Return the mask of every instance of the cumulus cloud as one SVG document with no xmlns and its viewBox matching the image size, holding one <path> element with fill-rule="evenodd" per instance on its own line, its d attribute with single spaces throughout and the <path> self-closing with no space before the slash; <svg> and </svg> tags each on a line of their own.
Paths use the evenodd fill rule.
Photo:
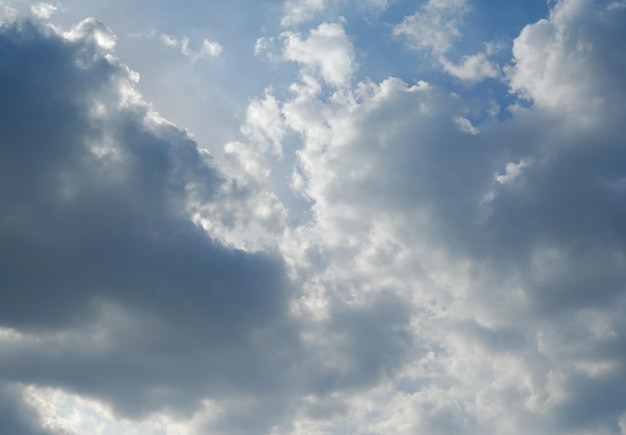
<svg viewBox="0 0 626 435">
<path fill-rule="evenodd" d="M 46 433 L 36 427 L 35 407 L 43 425 L 54 433 L 72 432 L 97 424 L 117 431 L 150 430 L 168 425 L 185 433 L 246 433 L 291 427 L 289 416 L 297 406 L 305 413 L 313 412 L 303 397 L 326 397 L 338 391 L 364 389 L 396 368 L 409 346 L 406 309 L 396 298 L 376 299 L 354 307 L 340 300 L 329 304 L 330 317 L 318 322 L 294 311 L 294 303 L 302 294 L 278 250 L 252 253 L 223 244 L 221 230 L 240 226 L 239 218 L 257 219 L 250 210 L 265 207 L 267 197 L 245 184 L 225 176 L 206 152 L 201 152 L 188 134 L 162 118 L 145 103 L 135 88 L 138 77 L 111 54 L 113 35 L 99 22 L 89 18 L 65 34 L 24 21 L 5 26 L 0 33 L 0 46 L 6 55 L 0 74 L 5 93 L 0 105 L 3 152 L 0 161 L 0 230 L 3 290 L 0 295 L 2 393 L 0 397 L 15 416 L 0 423 L 3 433 L 20 427 L 21 433 Z M 245 133 L 251 138 L 276 147 L 282 135 L 278 102 L 269 93 L 250 106 Z M 265 122 L 270 118 L 278 121 L 275 128 Z"/>
<path fill-rule="evenodd" d="M 464 56 L 459 64 L 454 64 L 442 56 L 440 59 L 443 69 L 451 75 L 469 83 L 475 83 L 483 80 L 487 78 L 498 78 L 498 68 L 493 62 L 489 61 L 486 55 L 482 53 L 479 54 Z"/>
<path fill-rule="evenodd" d="M 283 33 L 284 45 L 283 55 L 286 59 L 301 63 L 320 75 L 326 83 L 337 87 L 347 85 L 355 69 L 353 47 L 341 23 L 324 23 L 309 32 L 309 36 L 303 39 L 300 34 L 289 32 Z"/>
<path fill-rule="evenodd" d="M 405 387 L 381 386 L 345 402 L 355 426 L 380 434 L 403 426 L 407 433 L 574 433 L 578 431 L 618 433 L 626 405 L 618 390 L 623 389 L 624 357 L 617 349 L 623 337 L 625 231 L 620 184 L 624 172 L 620 119 L 624 116 L 623 49 L 615 44 L 623 38 L 623 11 L 597 2 L 574 0 L 555 3 L 549 17 L 525 28 L 514 43 L 514 63 L 507 72 L 511 90 L 534 101 L 531 108 L 512 107 L 512 119 L 505 122 L 494 120 L 475 127 L 467 119 L 469 109 L 457 95 L 424 83 L 411 86 L 398 79 L 360 83 L 355 89 L 322 98 L 303 85 L 295 98 L 283 105 L 288 126 L 301 134 L 305 145 L 299 152 L 298 189 L 312 201 L 318 241 L 327 263 L 319 279 L 343 284 L 347 300 L 365 300 L 383 289 L 391 289 L 415 302 L 411 326 L 423 352 L 432 351 L 433 358 L 417 358 L 406 367 Z M 365 408 L 380 412 L 372 419 L 359 413 Z M 607 394 L 609 406 L 597 406 L 601 394 Z"/>
<path fill-rule="evenodd" d="M 26 23 L 3 27 L 0 44 L 9 58 L 0 73 L 5 92 L 2 100 L 1 221 L 3 291 L 0 316 L 3 327 L 24 332 L 24 339 L 4 340 L 0 368 L 4 382 L 53 386 L 110 403 L 116 413 L 135 418 L 170 406 L 183 413 L 193 412 L 206 395 L 222 395 L 240 388 L 251 391 L 280 382 L 280 348 L 297 353 L 298 346 L 287 308 L 289 286 L 280 260 L 266 254 L 250 254 L 221 245 L 190 221 L 190 209 L 219 199 L 228 185 L 209 157 L 200 153 L 187 134 L 159 118 L 141 100 L 127 98 L 135 82 L 127 69 L 109 58 L 108 44 L 100 45 L 100 26 L 89 20 L 64 36 Z"/>
<path fill-rule="evenodd" d="M 588 0 L 552 2 L 550 16 L 524 28 L 514 42 L 512 63 L 502 72 L 513 98 L 527 99 L 526 104 L 513 104 L 505 121 L 485 115 L 483 107 L 444 88 L 421 81 L 410 83 L 395 77 L 355 82 L 354 49 L 342 23 L 324 23 L 307 33 L 283 32 L 283 59 L 300 65 L 298 80 L 283 89 L 269 88 L 248 103 L 239 140 L 227 143 L 227 155 L 235 158 L 238 169 L 226 173 L 181 130 L 159 117 L 135 90 L 137 76 L 111 56 L 113 34 L 93 19 L 62 35 L 25 23 L 2 28 L 0 42 L 4 56 L 0 76 L 7 92 L 0 103 L 3 152 L 0 162 L 1 320 L 0 399 L 12 416 L 2 421 L 7 428 L 36 433 L 94 427 L 95 422 L 119 433 L 173 431 L 184 433 L 431 433 L 436 434 L 621 433 L 626 419 L 624 351 L 626 295 L 625 158 L 622 125 L 625 114 L 624 7 Z M 430 1 L 406 25 L 439 14 L 448 34 L 417 45 L 441 59 L 453 42 L 465 1 Z M 289 152 L 295 153 L 291 187 L 311 208 L 305 223 L 288 223 L 289 208 L 270 191 L 269 175 Z M 451 74 L 469 82 L 492 75 L 487 56 L 476 55 L 448 65 Z M 246 246 L 247 237 L 264 240 Z"/>
<path fill-rule="evenodd" d="M 624 99 L 624 90 L 618 77 L 624 62 L 621 49 L 613 38 L 620 37 L 625 11 L 606 5 L 598 5 L 591 1 L 578 1 L 556 2 L 549 18 L 525 27 L 513 45 L 514 64 L 508 71 L 511 89 L 534 102 L 538 106 L 568 111 L 572 116 L 577 115 L 579 120 L 597 118 L 598 111 L 605 112 L 612 111 L 615 105 L 622 106 Z"/>
</svg>

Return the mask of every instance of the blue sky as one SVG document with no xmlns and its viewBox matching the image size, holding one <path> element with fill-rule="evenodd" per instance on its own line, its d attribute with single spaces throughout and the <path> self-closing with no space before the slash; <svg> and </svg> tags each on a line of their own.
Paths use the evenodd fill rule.
<svg viewBox="0 0 626 435">
<path fill-rule="evenodd" d="M 622 0 L 423 0 L 295 0 L 210 2 L 67 0 L 55 3 L 0 0 L 0 347 L 0 433 L 33 435 L 378 434 L 626 434 L 626 225 L 626 156 L 622 122 L 626 117 L 626 3 Z"/>
</svg>

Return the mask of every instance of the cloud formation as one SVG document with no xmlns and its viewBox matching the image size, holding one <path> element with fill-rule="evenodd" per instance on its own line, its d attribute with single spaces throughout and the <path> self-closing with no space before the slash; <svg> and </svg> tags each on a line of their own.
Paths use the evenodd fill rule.
<svg viewBox="0 0 626 435">
<path fill-rule="evenodd" d="M 622 50 L 613 43 L 622 39 L 624 16 L 614 8 L 591 1 L 566 1 L 555 4 L 549 18 L 525 28 L 515 42 L 513 64 L 506 72 L 512 91 L 534 103 L 531 108 L 511 107 L 511 119 L 486 121 L 476 129 L 467 116 L 478 116 L 459 96 L 423 82 L 411 87 L 397 78 L 377 83 L 363 82 L 349 92 L 338 92 L 326 98 L 307 93 L 305 86 L 283 109 L 288 125 L 302 135 L 305 145 L 299 152 L 296 187 L 313 202 L 317 234 L 328 265 L 323 276 L 354 289 L 345 296 L 362 300 L 388 287 L 416 302 L 413 321 L 417 338 L 430 353 L 406 367 L 409 391 L 388 389 L 378 407 L 380 420 L 363 418 L 356 426 L 381 434 L 403 426 L 407 433 L 576 433 L 580 431 L 619 433 L 625 406 L 622 394 L 623 354 L 615 352 L 623 338 L 624 268 L 623 145 L 619 124 L 625 113 Z M 361 398 L 350 400 L 356 414 L 364 406 Z M 607 405 L 599 406 L 599 394 L 607 394 Z"/>
<path fill-rule="evenodd" d="M 51 434 L 87 432 L 98 425 L 113 433 L 268 434 L 354 433 L 505 434 L 620 434 L 626 430 L 626 359 L 624 354 L 626 293 L 626 164 L 622 126 L 626 111 L 624 47 L 626 12 L 619 1 L 567 0 L 550 3 L 550 15 L 526 26 L 514 37 L 509 65 L 499 68 L 489 60 L 489 50 L 447 61 L 471 2 L 430 0 L 390 31 L 433 57 L 448 73 L 471 85 L 487 77 L 507 92 L 508 106 L 495 111 L 478 86 L 470 91 L 390 76 L 377 81 L 358 75 L 357 65 L 364 57 L 348 21 L 340 19 L 286 32 L 277 20 L 275 34 L 249 40 L 283 44 L 281 56 L 271 57 L 272 68 L 284 64 L 293 73 L 287 84 L 266 86 L 242 109 L 240 136 L 226 143 L 223 161 L 200 149 L 188 133 L 159 116 L 138 92 L 138 75 L 116 59 L 113 50 L 120 40 L 93 18 L 66 32 L 23 20 L 0 27 L 0 82 L 4 91 L 0 106 L 0 345 L 0 432 Z"/>
<path fill-rule="evenodd" d="M 443 71 L 469 84 L 473 84 L 488 78 L 498 78 L 498 68 L 496 64 L 489 60 L 487 52 L 462 56 L 458 63 L 452 62 L 447 58 L 447 54 L 453 47 L 456 41 L 461 39 L 465 15 L 470 11 L 470 4 L 465 0 L 429 0 L 414 14 L 406 17 L 401 23 L 396 25 L 393 30 L 394 35 L 404 39 L 409 47 L 420 52 L 427 52 L 434 56 L 440 64 Z"/>
<path fill-rule="evenodd" d="M 286 59 L 301 63 L 320 75 L 327 84 L 337 87 L 345 86 L 349 81 L 354 70 L 354 56 L 353 47 L 340 23 L 324 23 L 311 31 L 305 40 L 298 34 L 290 32 L 283 33 L 284 43 L 283 55 Z"/>
<path fill-rule="evenodd" d="M 279 381 L 281 348 L 297 347 L 287 308 L 289 286 L 280 260 L 264 254 L 251 254 L 224 247 L 191 222 L 188 211 L 192 206 L 217 200 L 227 181 L 184 132 L 157 117 L 133 90 L 133 75 L 122 65 L 110 59 L 98 25 L 88 20 L 65 37 L 25 22 L 3 28 L 0 44 L 6 55 L 0 78 L 6 90 L 2 103 L 1 222 L 3 292 L 0 313 L 3 327 L 25 334 L 22 339 L 6 341 L 0 363 L 3 381 L 54 386 L 109 402 L 120 414 L 136 417 L 168 407 L 191 413 L 210 388 L 218 395 L 238 384 L 243 389 L 262 390 Z M 36 71 L 48 71 L 39 79 Z"/>
<path fill-rule="evenodd" d="M 402 22 L 394 27 L 394 35 L 405 37 L 411 47 L 420 50 L 428 50 L 437 55 L 443 54 L 451 48 L 455 40 L 461 36 L 460 26 L 465 13 L 470 9 L 466 0 L 429 0 L 414 14 L 405 18 Z"/>
<path fill-rule="evenodd" d="M 315 13 L 323 10 L 326 6 L 326 0 L 287 0 L 284 5 L 285 16 L 281 20 L 281 24 L 284 26 L 299 24 L 311 18 Z"/>
<path fill-rule="evenodd" d="M 190 41 L 188 37 L 183 37 L 179 38 L 166 34 L 161 34 L 159 37 L 160 41 L 165 45 L 169 47 L 179 48 L 182 54 L 188 58 L 193 62 L 196 62 L 201 59 L 207 57 L 216 57 L 220 55 L 222 51 L 222 46 L 218 42 L 207 39 L 202 40 L 201 48 L 195 51 L 189 47 Z"/>
</svg>

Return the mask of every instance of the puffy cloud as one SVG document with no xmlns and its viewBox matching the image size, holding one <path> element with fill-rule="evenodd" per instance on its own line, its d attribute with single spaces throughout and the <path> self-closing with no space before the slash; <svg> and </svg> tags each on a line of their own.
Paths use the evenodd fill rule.
<svg viewBox="0 0 626 435">
<path fill-rule="evenodd" d="M 29 396 L 44 419 L 62 421 L 63 405 L 81 410 L 82 420 L 65 426 L 89 427 L 91 412 L 115 430 L 149 432 L 160 425 L 184 433 L 504 433 L 621 433 L 626 417 L 623 350 L 626 269 L 623 134 L 624 102 L 623 7 L 585 0 L 554 2 L 549 17 L 525 28 L 514 42 L 513 61 L 504 73 L 514 97 L 528 98 L 532 103 L 512 106 L 507 120 L 490 118 L 457 94 L 421 81 L 411 84 L 397 78 L 353 83 L 354 50 L 341 24 L 322 24 L 307 35 L 284 32 L 284 59 L 300 63 L 300 78 L 288 91 L 269 89 L 250 101 L 241 132 L 245 138 L 227 146 L 239 167 L 227 176 L 184 133 L 151 111 L 134 89 L 132 74 L 108 53 L 104 28 L 87 21 L 64 37 L 28 26 L 3 29 L 2 46 L 15 60 L 0 70 L 9 92 L 1 104 L 5 152 L 0 160 L 2 262 L 3 291 L 0 316 L 5 326 L 0 367 L 7 406 L 28 413 L 18 399 Z M 299 139 L 292 188 L 310 204 L 310 221 L 288 224 L 289 209 L 272 194 L 269 179 L 296 132 Z M 457 23 L 465 2 L 430 1 L 418 14 L 441 13 L 443 23 Z M 462 58 L 456 75 L 469 81 L 481 75 L 481 55 Z M 454 38 L 447 37 L 421 46 L 438 56 Z M 244 243 L 260 233 L 273 242 Z M 245 252 L 226 246 L 223 240 L 248 248 Z M 121 430 L 120 414 L 131 418 Z M 10 422 L 24 426 L 24 417 Z"/>
<path fill-rule="evenodd" d="M 281 260 L 268 254 L 251 254 L 223 246 L 191 221 L 191 210 L 204 204 L 237 199 L 231 185 L 186 133 L 161 119 L 133 92 L 134 78 L 124 66 L 114 61 L 100 42 L 101 25 L 89 20 L 64 36 L 24 23 L 3 27 L 0 42 L 5 56 L 0 76 L 5 91 L 0 110 L 3 150 L 0 166 L 2 288 L 0 315 L 2 326 L 25 334 L 21 340 L 4 340 L 0 371 L 5 382 L 52 386 L 110 403 L 116 413 L 137 418 L 168 407 L 184 414 L 192 413 L 206 397 L 232 394 L 236 390 L 258 392 L 284 382 L 284 363 L 297 357 L 299 345 L 288 307 L 290 287 Z"/>
<path fill-rule="evenodd" d="M 487 78 L 498 78 L 498 67 L 492 62 L 488 60 L 485 54 L 480 53 L 475 55 L 464 56 L 459 64 L 454 64 L 442 56 L 440 59 L 444 70 L 451 75 L 469 83 L 473 83 L 481 81 Z"/>
<path fill-rule="evenodd" d="M 336 87 L 347 85 L 355 69 L 353 46 L 340 23 L 324 23 L 311 31 L 306 39 L 302 39 L 299 34 L 288 32 L 281 35 L 285 39 L 283 54 L 286 59 L 301 63 L 321 75 L 325 82 Z"/>
<path fill-rule="evenodd" d="M 0 45 L 6 55 L 0 74 L 5 93 L 0 106 L 3 152 L 0 161 L 0 252 L 3 289 L 0 295 L 1 342 L 0 371 L 8 409 L 21 410 L 0 424 L 3 431 L 23 425 L 25 434 L 38 419 L 21 419 L 33 406 L 53 433 L 80 431 L 95 425 L 114 431 L 156 433 L 159 425 L 187 433 L 248 433 L 275 427 L 287 433 L 292 426 L 289 417 L 293 412 L 316 413 L 304 397 L 326 397 L 341 391 L 366 389 L 398 367 L 412 340 L 406 329 L 408 310 L 396 297 L 376 298 L 355 306 L 338 299 L 328 304 L 329 317 L 315 321 L 293 306 L 301 298 L 299 274 L 278 255 L 278 249 L 255 253 L 236 249 L 222 243 L 224 227 L 236 233 L 250 221 L 261 220 L 269 203 L 268 226 L 280 205 L 259 191 L 259 184 L 225 176 L 206 152 L 201 152 L 188 134 L 157 115 L 134 88 L 139 77 L 111 55 L 113 35 L 98 22 L 89 18 L 65 34 L 24 21 L 1 28 Z M 269 94 L 251 104 L 244 133 L 276 151 L 284 127 L 267 125 L 265 119 L 281 119 L 279 103 Z"/>
<path fill-rule="evenodd" d="M 30 9 L 34 16 L 44 19 L 50 18 L 58 9 L 58 7 L 52 4 L 42 2 L 37 4 L 31 5 Z"/>
<path fill-rule="evenodd" d="M 526 27 L 514 42 L 514 64 L 507 72 L 512 90 L 535 101 L 531 108 L 512 107 L 509 121 L 490 120 L 475 128 L 468 120 L 473 111 L 456 95 L 423 83 L 411 86 L 398 79 L 359 83 L 356 88 L 321 97 L 303 84 L 283 109 L 287 125 L 301 134 L 304 142 L 295 176 L 297 188 L 313 202 L 316 239 L 325 262 L 318 279 L 344 286 L 346 300 L 359 302 L 390 289 L 413 302 L 410 323 L 418 349 L 431 349 L 435 358 L 406 365 L 409 392 L 377 388 L 366 393 L 371 406 L 354 397 L 345 402 L 354 425 L 378 433 L 405 427 L 405 433 L 538 433 L 619 432 L 626 404 L 622 395 L 624 366 L 619 344 L 623 339 L 625 233 L 623 200 L 624 159 L 621 120 L 625 114 L 623 48 L 615 43 L 623 38 L 623 10 L 596 2 L 571 0 L 556 3 L 548 19 Z M 321 308 L 327 295 L 311 292 L 312 306 Z M 376 417 L 359 414 L 365 409 L 377 409 Z M 609 405 L 599 406 L 601 394 L 606 394 Z M 347 420 L 336 419 L 339 428 Z"/>
<path fill-rule="evenodd" d="M 64 38 L 70 41 L 77 41 L 88 40 L 92 46 L 100 51 L 105 50 L 110 50 L 114 48 L 116 44 L 116 37 L 110 28 L 90 17 L 73 26 L 69 31 L 62 34 Z"/>
<path fill-rule="evenodd" d="M 625 97 L 620 75 L 624 65 L 624 57 L 618 41 L 623 34 L 624 11 L 607 5 L 600 5 L 588 0 L 556 2 L 549 18 L 525 27 L 513 45 L 514 65 L 508 70 L 511 89 L 531 100 L 538 106 L 569 112 L 573 116 L 603 119 L 597 115 L 600 110 L 610 117 L 609 111 L 622 108 Z"/>
</svg>

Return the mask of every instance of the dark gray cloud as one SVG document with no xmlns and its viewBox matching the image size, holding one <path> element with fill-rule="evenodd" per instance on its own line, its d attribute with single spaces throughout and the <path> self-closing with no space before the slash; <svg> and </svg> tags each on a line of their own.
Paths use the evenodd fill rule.
<svg viewBox="0 0 626 435">
<path fill-rule="evenodd" d="M 71 41 L 26 22 L 3 27 L 0 39 L 2 59 L 0 78 L 4 91 L 0 112 L 2 155 L 0 162 L 0 230 L 2 290 L 0 294 L 0 322 L 3 327 L 39 334 L 71 334 L 75 330 L 84 347 L 69 340 L 7 349 L 0 359 L 3 380 L 55 386 L 110 401 L 118 412 L 134 417 L 169 405 L 191 413 L 203 396 L 233 390 L 259 391 L 280 388 L 286 351 L 291 361 L 298 352 L 296 327 L 287 315 L 290 288 L 281 260 L 266 254 L 251 254 L 221 245 L 192 223 L 186 210 L 190 202 L 212 202 L 225 181 L 216 168 L 202 156 L 184 132 L 151 118 L 147 105 L 122 103 L 128 80 L 126 69 L 105 57 L 94 38 Z M 89 343 L 94 321 L 100 323 L 106 344 Z M 153 393 L 160 388 L 166 392 L 161 396 Z M 82 25 L 98 28 L 92 21 Z"/>
</svg>

